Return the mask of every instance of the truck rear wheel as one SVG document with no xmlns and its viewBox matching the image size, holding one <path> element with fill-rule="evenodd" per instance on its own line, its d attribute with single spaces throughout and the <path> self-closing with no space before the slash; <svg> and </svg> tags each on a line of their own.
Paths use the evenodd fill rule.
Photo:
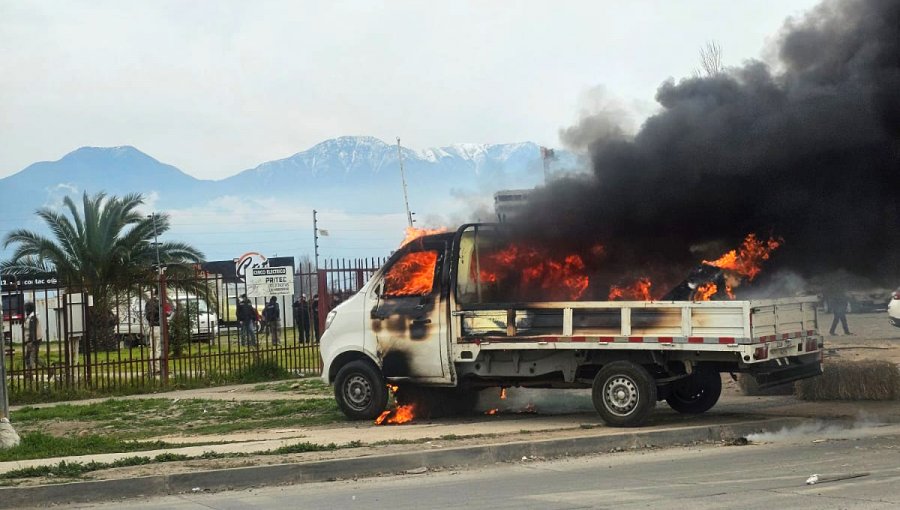
<svg viewBox="0 0 900 510">
<path fill-rule="evenodd" d="M 378 417 L 387 406 L 388 392 L 383 376 L 373 364 L 362 360 L 356 360 L 348 363 L 339 370 L 335 379 L 335 397 L 341 411 L 351 420 L 372 420 Z"/>
<path fill-rule="evenodd" d="M 594 379 L 592 390 L 592 400 L 595 408 L 607 425 L 619 427 L 632 427 L 641 425 L 655 406 L 657 398 L 657 389 L 655 380 L 645 368 L 637 364 L 626 361 L 616 361 L 603 366 Z"/>
<path fill-rule="evenodd" d="M 712 408 L 720 398 L 722 387 L 721 377 L 719 373 L 700 369 L 689 376 L 674 383 L 671 392 L 666 401 L 672 409 L 678 412 L 688 414 L 701 414 Z"/>
</svg>

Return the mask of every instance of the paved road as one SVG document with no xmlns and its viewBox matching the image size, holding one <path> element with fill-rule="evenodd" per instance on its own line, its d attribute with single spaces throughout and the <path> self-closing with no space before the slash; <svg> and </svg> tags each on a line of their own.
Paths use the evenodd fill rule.
<svg viewBox="0 0 900 510">
<path fill-rule="evenodd" d="M 126 504 L 132 510 L 168 509 L 179 510 L 258 508 L 361 509 L 389 509 L 394 510 L 440 508 L 500 509 L 665 508 L 676 506 L 693 510 L 731 508 L 763 509 L 782 508 L 807 509 L 842 508 L 899 508 L 900 502 L 900 425 L 848 430 L 802 428 L 791 433 L 761 436 L 746 446 L 707 446 L 610 454 L 552 461 L 526 461 L 513 465 L 499 465 L 489 468 L 268 488 L 257 490 L 163 497 Z M 828 482 L 830 478 L 867 472 L 867 476 Z M 818 474 L 824 483 L 805 485 L 808 476 Z M 122 508 L 122 502 L 97 508 Z"/>
</svg>

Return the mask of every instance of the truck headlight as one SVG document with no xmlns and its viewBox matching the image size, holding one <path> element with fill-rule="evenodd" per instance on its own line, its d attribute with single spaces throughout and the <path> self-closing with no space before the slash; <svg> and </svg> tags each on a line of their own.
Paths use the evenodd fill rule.
<svg viewBox="0 0 900 510">
<path fill-rule="evenodd" d="M 327 314 L 325 324 L 325 329 L 327 330 L 330 326 L 335 318 L 337 314 L 336 310 L 332 310 Z"/>
</svg>

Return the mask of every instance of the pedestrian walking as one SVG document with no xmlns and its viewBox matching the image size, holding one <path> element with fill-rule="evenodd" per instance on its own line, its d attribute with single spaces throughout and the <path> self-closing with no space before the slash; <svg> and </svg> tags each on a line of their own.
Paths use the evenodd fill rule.
<svg viewBox="0 0 900 510">
<path fill-rule="evenodd" d="M 163 341 L 161 332 L 160 303 L 159 299 L 155 291 L 151 291 L 151 296 L 147 301 L 145 306 L 145 318 L 149 328 L 151 354 L 149 359 L 150 365 L 150 373 L 155 374 L 160 373 L 159 367 L 159 363 L 162 353 L 162 345 Z"/>
<path fill-rule="evenodd" d="M 43 366 L 46 364 L 40 358 L 40 346 L 43 341 L 43 330 L 41 322 L 37 316 L 35 306 L 33 302 L 26 302 L 25 307 L 26 319 L 25 317 L 26 332 L 26 336 L 24 344 L 24 358 L 27 379 L 31 379 L 33 371 L 39 366 Z"/>
<path fill-rule="evenodd" d="M 267 340 L 271 334 L 271 344 L 277 347 L 280 343 L 280 336 L 282 324 L 281 321 L 280 307 L 276 296 L 271 296 L 263 311 L 263 316 L 266 326 L 266 334 Z"/>
<path fill-rule="evenodd" d="M 836 328 L 839 322 L 840 323 L 845 335 L 852 335 L 850 333 L 846 316 L 847 309 L 849 302 L 844 292 L 838 291 L 831 294 L 828 299 L 829 308 L 833 315 L 833 319 L 830 330 L 830 335 L 834 336 L 836 333 Z"/>
</svg>

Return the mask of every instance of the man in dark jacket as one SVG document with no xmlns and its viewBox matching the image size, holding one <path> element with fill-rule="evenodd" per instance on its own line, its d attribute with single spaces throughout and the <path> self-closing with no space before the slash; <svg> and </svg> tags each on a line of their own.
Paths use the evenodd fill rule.
<svg viewBox="0 0 900 510">
<path fill-rule="evenodd" d="M 839 322 L 842 326 L 845 335 L 851 335 L 849 330 L 846 316 L 847 308 L 849 303 L 847 297 L 842 291 L 838 291 L 831 294 L 828 299 L 828 306 L 834 317 L 830 330 L 830 335 L 834 336 L 836 333 L 836 328 Z"/>
<path fill-rule="evenodd" d="M 294 317 L 294 323 L 297 329 L 297 341 L 300 343 L 306 343 L 309 339 L 310 309 L 306 294 L 301 294 L 298 298 L 292 305 Z"/>
<path fill-rule="evenodd" d="M 282 324 L 281 322 L 280 307 L 276 296 L 271 296 L 263 311 L 263 317 L 265 321 L 267 339 L 271 334 L 272 345 L 277 347 L 280 343 L 280 336 Z"/>
<path fill-rule="evenodd" d="M 256 310 L 245 294 L 242 294 L 237 309 L 236 315 L 240 325 L 239 334 L 239 341 L 241 345 L 253 346 L 257 346 L 256 331 L 258 319 L 258 315 Z"/>
<path fill-rule="evenodd" d="M 31 379 L 33 370 L 44 363 L 40 358 L 40 346 L 43 341 L 43 329 L 40 321 L 36 314 L 36 309 L 34 303 L 26 301 L 25 306 L 26 319 L 25 317 L 25 335 L 24 348 L 25 346 L 24 360 L 26 372 L 26 378 Z"/>
</svg>

